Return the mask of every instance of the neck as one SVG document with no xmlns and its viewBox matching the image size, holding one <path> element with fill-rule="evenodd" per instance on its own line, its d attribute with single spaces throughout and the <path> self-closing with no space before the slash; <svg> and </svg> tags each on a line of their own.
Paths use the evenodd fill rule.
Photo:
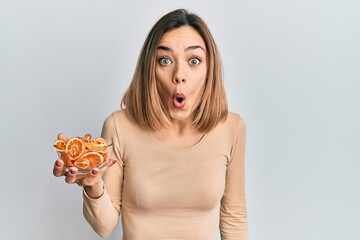
<svg viewBox="0 0 360 240">
<path fill-rule="evenodd" d="M 174 122 L 168 127 L 163 130 L 167 132 L 173 132 L 171 133 L 180 136 L 188 134 L 191 134 L 197 132 L 197 131 L 192 124 L 182 122 L 178 121 L 180 122 Z"/>
</svg>

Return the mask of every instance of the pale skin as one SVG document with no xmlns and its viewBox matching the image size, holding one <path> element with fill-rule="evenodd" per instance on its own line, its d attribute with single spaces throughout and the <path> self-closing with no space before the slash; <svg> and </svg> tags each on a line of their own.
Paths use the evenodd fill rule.
<svg viewBox="0 0 360 240">
<path fill-rule="evenodd" d="M 196 144 L 201 138 L 203 134 L 196 131 L 192 124 L 192 114 L 198 105 L 204 90 L 207 72 L 207 59 L 205 42 L 195 29 L 189 26 L 184 26 L 167 32 L 161 38 L 157 52 L 157 63 L 155 71 L 158 91 L 165 107 L 170 117 L 171 125 L 155 133 L 155 135 L 159 140 L 167 145 L 175 147 L 187 147 Z M 175 93 L 183 93 L 186 98 L 186 104 L 181 108 L 175 107 L 173 102 Z"/>
<path fill-rule="evenodd" d="M 200 35 L 190 26 L 182 26 L 182 27 L 166 32 L 162 37 L 159 43 L 156 55 L 157 61 L 155 72 L 157 88 L 170 119 L 170 125 L 154 133 L 155 137 L 163 143 L 169 146 L 176 147 L 188 147 L 194 145 L 202 138 L 203 134 L 197 131 L 192 124 L 192 114 L 200 102 L 205 86 L 207 71 L 207 61 L 206 46 L 204 41 Z M 103 173 L 118 161 L 116 160 L 110 160 L 107 165 L 100 169 L 95 168 L 87 175 L 77 176 L 78 169 L 72 166 L 68 172 L 65 171 L 64 162 L 60 159 L 55 161 L 53 172 L 54 176 L 58 177 L 65 176 L 65 182 L 71 184 L 77 183 L 79 186 L 83 186 L 86 192 L 90 198 L 98 198 L 103 194 L 104 188 L 104 184 L 102 178 Z M 63 134 L 59 134 L 58 139 L 67 141 L 67 137 Z M 182 97 L 180 101 L 175 100 L 178 96 Z"/>
</svg>

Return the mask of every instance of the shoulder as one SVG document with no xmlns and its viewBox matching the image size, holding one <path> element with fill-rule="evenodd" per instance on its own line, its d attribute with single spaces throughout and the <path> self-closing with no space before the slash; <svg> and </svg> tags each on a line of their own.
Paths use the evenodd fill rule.
<svg viewBox="0 0 360 240">
<path fill-rule="evenodd" d="M 127 115 L 125 110 L 121 109 L 122 110 L 117 110 L 113 112 L 105 119 L 104 124 L 106 126 L 110 127 L 111 125 L 115 126 L 119 123 L 125 124 L 124 123 L 130 122 L 130 121 Z"/>
<path fill-rule="evenodd" d="M 115 132 L 117 129 L 119 124 L 117 123 L 126 121 L 126 115 L 124 110 L 117 110 L 108 115 L 103 124 L 103 133 L 110 132 Z"/>
<path fill-rule="evenodd" d="M 125 110 L 123 109 L 119 109 L 121 110 L 116 110 L 112 112 L 108 118 L 120 119 L 121 120 L 127 120 L 127 115 Z"/>
<path fill-rule="evenodd" d="M 245 121 L 239 114 L 231 112 L 229 112 L 225 121 L 224 124 L 227 128 L 233 131 L 236 129 L 239 131 L 245 131 L 246 127 L 246 125 Z"/>
<path fill-rule="evenodd" d="M 126 111 L 127 110 L 122 109 L 121 110 L 117 110 L 113 112 L 105 119 L 104 124 L 104 129 L 108 129 L 110 131 L 117 133 L 117 134 L 122 133 L 122 135 L 126 133 L 126 134 L 130 134 L 134 135 L 139 134 L 144 132 L 144 130 L 136 123 L 131 119 Z"/>
<path fill-rule="evenodd" d="M 226 120 L 224 123 L 224 127 L 223 131 L 225 135 L 226 134 L 230 142 L 233 143 L 238 139 L 241 138 L 245 138 L 246 132 L 246 127 L 245 120 L 237 113 L 229 112 Z"/>
<path fill-rule="evenodd" d="M 218 124 L 209 134 L 210 135 L 215 139 L 222 139 L 223 142 L 228 144 L 231 145 L 238 139 L 244 137 L 246 134 L 246 125 L 244 120 L 239 114 L 231 112 L 229 112 L 226 119 Z"/>
</svg>

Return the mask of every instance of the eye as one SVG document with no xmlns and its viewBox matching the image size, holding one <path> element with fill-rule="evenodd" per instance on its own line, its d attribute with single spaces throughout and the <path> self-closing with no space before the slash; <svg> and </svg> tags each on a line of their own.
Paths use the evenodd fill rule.
<svg viewBox="0 0 360 240">
<path fill-rule="evenodd" d="M 192 58 L 191 60 L 190 58 L 189 64 L 192 65 L 196 65 L 200 64 L 201 60 L 200 62 L 200 59 L 196 58 Z"/>
<path fill-rule="evenodd" d="M 173 62 L 168 58 L 162 57 L 164 58 L 160 58 L 159 60 L 159 64 L 165 66 L 165 65 L 169 65 Z"/>
</svg>

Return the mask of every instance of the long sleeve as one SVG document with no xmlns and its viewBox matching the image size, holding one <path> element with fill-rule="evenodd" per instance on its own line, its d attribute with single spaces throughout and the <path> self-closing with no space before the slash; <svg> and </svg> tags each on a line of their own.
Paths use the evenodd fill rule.
<svg viewBox="0 0 360 240">
<path fill-rule="evenodd" d="M 247 213 L 245 191 L 245 173 L 244 168 L 246 129 L 244 121 L 240 117 L 233 129 L 236 129 L 234 138 L 234 142 L 231 151 L 226 173 L 226 182 L 224 194 L 221 201 L 220 218 L 220 231 L 222 240 L 248 240 L 247 223 Z"/>
<path fill-rule="evenodd" d="M 121 209 L 121 194 L 123 175 L 123 163 L 120 154 L 118 138 L 116 134 L 116 129 L 113 116 L 111 115 L 105 120 L 102 133 L 102 137 L 108 141 L 114 143 L 113 148 L 110 154 L 110 159 L 117 159 L 118 163 L 109 168 L 103 176 L 103 180 L 105 184 L 104 194 L 99 199 L 92 199 L 88 197 L 84 190 L 83 195 L 83 212 L 84 216 L 96 233 L 103 237 L 108 236 L 113 230 L 116 227 Z"/>
</svg>

